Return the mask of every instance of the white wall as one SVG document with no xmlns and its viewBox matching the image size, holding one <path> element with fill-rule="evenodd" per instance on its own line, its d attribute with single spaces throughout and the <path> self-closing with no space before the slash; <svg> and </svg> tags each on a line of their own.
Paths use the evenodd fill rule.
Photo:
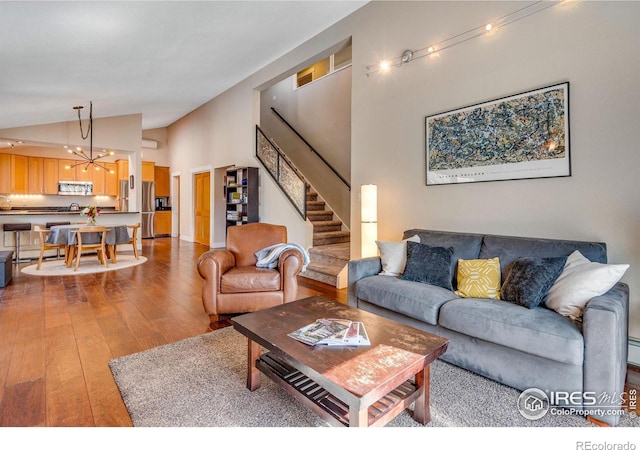
<svg viewBox="0 0 640 450">
<path fill-rule="evenodd" d="M 422 2 L 392 3 L 374 2 L 363 9 L 354 32 L 352 179 L 354 186 L 370 182 L 378 185 L 380 239 L 400 239 L 404 230 L 413 227 L 510 235 L 606 241 L 610 262 L 632 264 L 623 280 L 631 286 L 631 335 L 640 337 L 640 185 L 636 173 L 639 163 L 637 123 L 640 113 L 640 92 L 638 88 L 640 35 L 640 3 L 578 2 L 549 9 L 506 28 L 447 50 L 438 58 L 423 58 L 385 74 L 366 76 L 364 67 L 386 57 L 399 56 L 405 48 L 419 48 L 469 29 L 521 7 L 523 3 L 487 2 Z M 572 177 L 495 182 L 425 187 L 424 122 L 425 116 L 565 81 L 570 81 L 570 128 Z M 352 257 L 358 254 L 358 227 L 352 227 Z M 352 196 L 352 224 L 359 221 L 358 199 Z"/>
<path fill-rule="evenodd" d="M 254 164 L 254 124 L 259 122 L 255 89 L 272 84 L 304 66 L 332 45 L 353 35 L 351 202 L 352 259 L 359 256 L 359 185 L 370 183 L 378 184 L 379 238 L 400 240 L 403 230 L 413 227 L 510 235 L 604 241 L 608 244 L 610 262 L 632 264 L 624 279 L 631 288 L 631 335 L 640 337 L 640 184 L 635 173 L 640 164 L 636 123 L 640 115 L 640 91 L 637 87 L 640 62 L 637 51 L 640 46 L 640 2 L 575 2 L 554 7 L 487 35 L 447 50 L 438 58 L 417 60 L 387 74 L 367 76 L 365 67 L 385 57 L 399 57 L 406 48 L 419 49 L 522 7 L 522 2 L 373 2 L 286 55 L 170 127 L 171 167 L 184 173 L 198 165 Z M 425 116 L 565 81 L 570 81 L 570 128 L 572 177 L 510 181 L 425 187 L 424 120 Z M 304 236 L 304 226 L 265 176 L 261 184 L 261 220 L 286 223 L 295 240 Z M 182 209 L 181 225 L 187 231 L 192 228 L 192 212 Z M 182 205 L 190 204 L 192 186 L 183 179 Z"/>
</svg>

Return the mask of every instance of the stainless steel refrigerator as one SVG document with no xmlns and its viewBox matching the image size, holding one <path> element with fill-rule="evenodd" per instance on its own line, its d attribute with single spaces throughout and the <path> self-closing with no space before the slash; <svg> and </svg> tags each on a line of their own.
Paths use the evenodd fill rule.
<svg viewBox="0 0 640 450">
<path fill-rule="evenodd" d="M 129 195 L 129 184 L 128 180 L 120 180 L 119 185 L 118 207 L 119 211 L 129 211 L 128 205 L 129 203 L 128 199 Z"/>
<path fill-rule="evenodd" d="M 150 181 L 142 181 L 142 222 L 141 227 L 143 239 L 148 238 L 154 238 L 154 225 L 155 203 L 155 183 Z"/>
</svg>

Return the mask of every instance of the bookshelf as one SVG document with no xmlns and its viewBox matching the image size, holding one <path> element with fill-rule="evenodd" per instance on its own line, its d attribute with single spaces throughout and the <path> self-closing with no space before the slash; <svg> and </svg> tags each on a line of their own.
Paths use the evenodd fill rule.
<svg viewBox="0 0 640 450">
<path fill-rule="evenodd" d="M 254 167 L 231 167 L 226 170 L 224 192 L 226 204 L 226 226 L 242 225 L 259 221 L 258 168 Z"/>
</svg>

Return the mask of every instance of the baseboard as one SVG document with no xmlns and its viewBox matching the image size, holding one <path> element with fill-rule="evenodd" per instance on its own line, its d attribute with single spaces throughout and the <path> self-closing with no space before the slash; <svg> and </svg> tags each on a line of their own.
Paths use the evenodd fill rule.
<svg viewBox="0 0 640 450">
<path fill-rule="evenodd" d="M 640 339 L 629 337 L 628 340 L 628 363 L 640 367 Z"/>
</svg>

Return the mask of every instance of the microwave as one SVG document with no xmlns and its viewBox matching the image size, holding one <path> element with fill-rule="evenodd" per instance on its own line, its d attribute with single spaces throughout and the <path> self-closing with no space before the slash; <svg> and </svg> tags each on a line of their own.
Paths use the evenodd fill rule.
<svg viewBox="0 0 640 450">
<path fill-rule="evenodd" d="M 93 183 L 89 181 L 59 181 L 58 186 L 58 195 L 67 195 L 82 196 L 93 195 Z"/>
</svg>

